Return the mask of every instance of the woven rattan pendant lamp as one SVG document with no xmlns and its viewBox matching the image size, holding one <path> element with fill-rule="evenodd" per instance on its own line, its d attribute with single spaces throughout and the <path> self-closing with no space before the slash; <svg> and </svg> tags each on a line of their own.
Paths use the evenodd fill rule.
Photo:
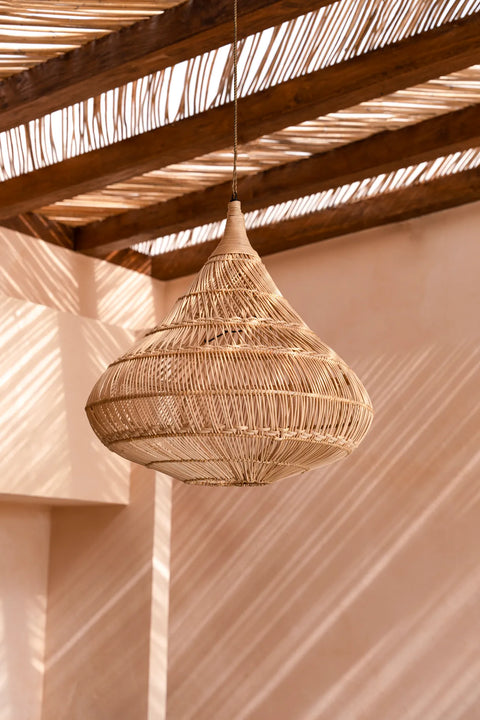
<svg viewBox="0 0 480 720">
<path fill-rule="evenodd" d="M 373 411 L 368 394 L 352 370 L 310 330 L 277 289 L 256 251 L 250 246 L 236 192 L 236 121 L 235 136 L 233 198 L 229 205 L 224 237 L 198 274 L 186 295 L 180 297 L 164 321 L 138 341 L 129 352 L 111 364 L 96 383 L 85 407 L 93 430 L 108 448 L 134 462 L 159 470 L 190 484 L 215 485 L 261 485 L 329 463 L 348 455 L 360 442 L 370 427 Z M 234 46 L 234 80 L 236 109 L 236 32 Z"/>
</svg>

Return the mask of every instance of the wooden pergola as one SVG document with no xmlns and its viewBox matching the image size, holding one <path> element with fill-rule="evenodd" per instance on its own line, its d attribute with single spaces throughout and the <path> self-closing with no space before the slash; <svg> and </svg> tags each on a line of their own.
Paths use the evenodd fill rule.
<svg viewBox="0 0 480 720">
<path fill-rule="evenodd" d="M 232 132 L 231 67 L 232 0 L 190 0 L 186 2 L 102 2 L 18 3 L 3 15 L 3 35 L 10 36 L 14 50 L 0 53 L 0 153 L 2 157 L 0 192 L 0 224 L 74 250 L 121 264 L 164 280 L 196 272 L 216 244 L 229 197 Z M 375 3 L 363 0 L 239 0 L 240 69 L 243 74 L 239 104 L 240 175 L 239 190 L 252 244 L 262 255 L 480 200 L 480 0 L 387 0 Z M 14 32 L 22 28 L 25 36 L 20 44 Z"/>
</svg>

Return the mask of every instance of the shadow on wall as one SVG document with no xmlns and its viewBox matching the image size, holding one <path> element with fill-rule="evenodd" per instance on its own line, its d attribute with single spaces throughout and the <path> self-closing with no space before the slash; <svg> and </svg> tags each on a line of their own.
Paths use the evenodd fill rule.
<svg viewBox="0 0 480 720">
<path fill-rule="evenodd" d="M 67 500 L 124 503 L 128 500 L 128 464 L 105 450 L 91 431 L 84 413 L 84 406 L 92 386 L 109 363 L 129 348 L 138 330 L 153 326 L 163 310 L 164 284 L 134 272 L 60 248 L 0 227 L 0 332 L 1 344 L 0 367 L 0 497 L 45 497 L 60 501 Z"/>
<path fill-rule="evenodd" d="M 0 293 L 63 311 L 97 320 L 101 322 L 136 330 L 153 326 L 164 312 L 164 298 L 165 284 L 146 276 L 106 262 L 88 257 L 0 227 L 0 254 L 2 258 L 0 269 Z"/>
<path fill-rule="evenodd" d="M 480 545 L 480 427 L 478 405 L 480 381 L 479 348 L 436 346 L 414 353 L 381 358 L 373 365 L 352 358 L 352 364 L 371 394 L 377 416 L 370 434 L 354 455 L 336 465 L 262 489 L 196 488 L 174 483 L 169 647 L 168 720 L 469 720 L 480 718 L 480 569 L 477 556 Z"/>
<path fill-rule="evenodd" d="M 22 299 L 74 313 L 81 312 L 78 294 L 78 282 L 76 278 L 75 267 L 68 259 L 73 253 L 13 231 L 0 227 L 0 249 L 2 257 L 2 263 L 0 267 L 0 291 L 13 298 Z"/>
<path fill-rule="evenodd" d="M 0 495 L 13 496 L 101 502 L 128 502 L 129 463 L 108 452 L 95 437 L 90 428 L 84 412 L 84 406 L 91 387 L 108 363 L 126 349 L 132 340 L 132 333 L 90 320 L 11 298 L 2 298 L 0 312 L 0 336 L 1 342 L 0 365 L 0 424 L 1 452 Z"/>
<path fill-rule="evenodd" d="M 49 531 L 49 508 L 0 503 L 0 707 L 0 720 L 40 720 L 43 673 Z"/>
<path fill-rule="evenodd" d="M 168 543 L 170 523 L 170 504 L 162 498 L 169 496 L 170 481 L 166 477 L 155 479 L 154 472 L 132 465 L 131 503 L 125 508 L 101 507 L 84 507 L 56 508 L 52 509 L 52 521 L 44 695 L 43 720 L 147 720 L 150 685 L 155 683 L 155 677 L 149 678 L 151 645 L 165 640 L 165 628 L 161 639 L 151 636 L 156 630 L 152 617 L 152 601 L 163 602 L 161 610 L 166 617 L 167 592 L 155 598 L 155 564 L 168 579 L 168 566 L 161 564 L 164 557 L 155 552 L 155 533 L 161 536 L 163 551 Z M 159 483 L 163 483 L 163 496 Z"/>
</svg>

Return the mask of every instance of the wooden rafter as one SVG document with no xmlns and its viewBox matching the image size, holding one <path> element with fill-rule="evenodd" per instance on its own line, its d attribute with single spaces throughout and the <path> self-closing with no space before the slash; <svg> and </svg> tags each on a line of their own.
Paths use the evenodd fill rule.
<svg viewBox="0 0 480 720">
<path fill-rule="evenodd" d="M 381 132 L 365 139 L 246 177 L 239 181 L 239 194 L 243 210 L 247 212 L 397 169 L 471 147 L 480 145 L 480 104 L 417 123 L 398 130 Z M 230 190 L 230 181 L 203 190 L 143 208 L 121 213 L 101 221 L 77 228 L 75 235 L 75 246 L 79 251 L 102 258 L 110 252 L 149 239 L 178 232 L 223 219 Z"/>
<path fill-rule="evenodd" d="M 7 228 L 56 245 L 70 249 L 74 248 L 74 241 L 73 228 L 36 213 L 28 213 L 14 217 L 2 219 L 0 225 Z"/>
<path fill-rule="evenodd" d="M 248 235 L 253 246 L 262 256 L 375 227 L 401 221 L 464 204 L 480 200 L 480 168 L 466 171 L 436 179 L 426 183 L 415 185 L 356 202 L 349 203 L 281 222 L 249 230 Z M 159 255 L 152 259 L 152 276 L 158 279 L 168 280 L 187 275 L 198 271 L 219 241 L 214 240 Z"/>
<path fill-rule="evenodd" d="M 130 248 L 126 248 L 124 249 L 109 253 L 104 259 L 110 262 L 121 266 L 144 274 L 151 275 L 152 265 L 152 257 L 140 253 Z"/>
<path fill-rule="evenodd" d="M 27 122 L 57 109 L 83 100 L 152 72 L 157 71 L 231 42 L 232 32 L 232 0 L 216 0 L 210 3 L 203 0 L 192 0 L 168 10 L 164 13 L 136 23 L 109 34 L 8 78 L 0 83 L 0 131 Z M 240 38 L 333 3 L 339 0 L 305 0 L 301 3 L 293 3 L 289 0 L 242 0 L 238 9 Z"/>
<path fill-rule="evenodd" d="M 480 18 L 479 14 L 362 55 L 356 58 L 283 83 L 241 99 L 239 106 L 240 143 L 244 143 L 282 128 L 426 81 L 468 66 L 478 60 L 478 37 L 480 33 Z M 231 145 L 232 108 L 230 103 L 172 124 L 9 180 L 0 185 L 0 217 L 10 216 L 40 207 L 82 193 L 88 192 L 167 165 L 184 161 Z"/>
</svg>

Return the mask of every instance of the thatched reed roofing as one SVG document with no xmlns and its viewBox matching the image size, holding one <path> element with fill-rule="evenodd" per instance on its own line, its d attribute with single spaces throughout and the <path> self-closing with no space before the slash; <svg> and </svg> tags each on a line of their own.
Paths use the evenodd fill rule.
<svg viewBox="0 0 480 720">
<path fill-rule="evenodd" d="M 183 0 L 130 0 L 126 3 L 115 0 L 101 0 L 86 2 L 79 0 L 62 1 L 36 0 L 14 0 L 14 2 L 0 2 L 0 77 L 5 77 L 24 70 L 57 55 L 61 54 L 114 30 L 162 11 L 177 4 Z"/>
<path fill-rule="evenodd" d="M 231 101 L 232 47 L 224 45 L 40 117 L 0 132 L 0 181 L 32 176 L 51 165 L 63 173 L 63 162 L 118 143 L 119 151 L 126 140 L 221 107 Z M 245 37 L 239 44 L 240 97 L 250 97 L 295 78 L 310 77 L 314 73 L 391 46 L 411 37 L 422 36 L 480 13 L 480 0 L 329 0 L 315 10 Z M 360 140 L 386 130 L 396 130 L 479 102 L 480 65 L 456 63 L 453 73 L 433 75 L 410 87 L 400 83 L 397 90 L 376 97 L 365 92 L 365 100 L 299 123 L 277 128 L 240 145 L 239 174 L 249 175 Z M 0 76 L 11 75 L 110 31 L 178 4 L 175 0 L 150 2 L 20 2 L 0 13 L 4 42 L 0 47 Z M 75 227 L 162 202 L 224 182 L 231 176 L 231 148 L 219 146 L 210 151 L 148 172 L 134 173 L 118 182 L 100 182 L 87 193 L 67 189 L 61 200 L 29 208 L 45 217 Z M 447 151 L 418 164 L 407 163 L 388 173 L 376 173 L 360 180 L 272 207 L 269 203 L 249 215 L 249 222 L 262 225 L 354 202 L 477 167 L 477 152 L 469 153 L 466 140 L 462 152 L 453 155 Z M 185 232 L 163 234 L 158 226 L 159 241 L 135 245 L 144 253 L 166 252 L 216 237 L 221 226 L 215 222 Z M 479 145 L 472 137 L 472 147 Z"/>
<path fill-rule="evenodd" d="M 239 176 L 256 173 L 267 168 L 352 142 L 384 130 L 391 130 L 470 105 L 480 98 L 480 65 L 401 91 L 264 136 L 239 147 Z M 164 168 L 94 192 L 78 196 L 41 208 L 40 212 L 59 221 L 75 225 L 102 219 L 118 212 L 122 209 L 140 208 L 223 182 L 231 177 L 232 151 L 227 149 Z"/>
<path fill-rule="evenodd" d="M 247 230 L 285 221 L 347 204 L 353 204 L 365 199 L 375 197 L 420 183 L 425 183 L 433 179 L 480 167 L 480 147 L 463 152 L 460 152 L 428 162 L 421 163 L 360 181 L 344 185 L 325 191 L 268 207 L 245 214 L 245 222 Z M 133 246 L 141 253 L 154 256 L 205 242 L 222 237 L 225 227 L 225 220 L 163 237 Z"/>
<path fill-rule="evenodd" d="M 96 96 L 0 134 L 1 161 L 0 179 L 4 180 L 131 137 L 203 112 L 232 100 L 232 52 L 230 46 L 225 46 Z M 247 38 L 239 43 L 239 96 L 244 97 L 286 81 L 347 60 L 480 10 L 480 0 L 385 0 L 380 3 L 371 1 L 343 0 Z"/>
</svg>

